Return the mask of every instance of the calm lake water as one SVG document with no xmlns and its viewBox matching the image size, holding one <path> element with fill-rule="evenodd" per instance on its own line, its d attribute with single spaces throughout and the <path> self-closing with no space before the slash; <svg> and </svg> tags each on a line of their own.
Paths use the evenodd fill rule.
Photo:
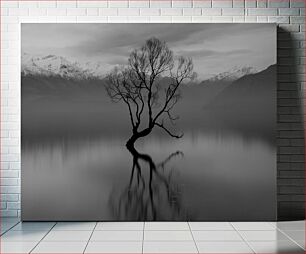
<svg viewBox="0 0 306 254">
<path fill-rule="evenodd" d="M 22 147 L 22 165 L 23 175 L 22 190 L 26 185 L 26 190 L 22 194 L 23 217 L 29 220 L 129 220 L 212 220 L 216 221 L 255 220 L 275 220 L 276 210 L 276 159 L 274 146 L 260 139 L 249 139 L 232 133 L 222 132 L 187 132 L 180 140 L 158 135 L 152 135 L 138 142 L 136 146 L 138 152 L 149 156 L 154 163 L 154 168 L 150 167 L 148 162 L 140 158 L 136 158 L 126 149 L 124 140 L 104 137 L 63 139 L 52 142 L 37 142 L 32 144 L 24 143 Z M 136 165 L 133 172 L 133 160 Z"/>
</svg>

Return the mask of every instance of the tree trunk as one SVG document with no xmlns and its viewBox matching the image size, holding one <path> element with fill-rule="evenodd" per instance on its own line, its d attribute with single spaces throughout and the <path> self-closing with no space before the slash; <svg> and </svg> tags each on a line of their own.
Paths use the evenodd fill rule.
<svg viewBox="0 0 306 254">
<path fill-rule="evenodd" d="M 133 133 L 133 134 L 129 139 L 126 144 L 126 146 L 129 150 L 133 150 L 135 149 L 134 146 L 135 143 L 139 138 L 144 137 L 150 134 L 153 128 L 147 128 L 141 131 L 142 132 L 137 132 Z"/>
</svg>

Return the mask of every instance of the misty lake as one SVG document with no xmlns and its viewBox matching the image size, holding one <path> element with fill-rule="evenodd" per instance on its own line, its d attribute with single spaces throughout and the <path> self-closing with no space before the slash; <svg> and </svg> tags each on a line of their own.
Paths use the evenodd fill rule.
<svg viewBox="0 0 306 254">
<path fill-rule="evenodd" d="M 216 221 L 255 220 L 275 220 L 276 193 L 271 191 L 276 185 L 270 181 L 275 178 L 275 148 L 263 140 L 248 138 L 225 131 L 187 132 L 182 139 L 169 138 L 165 136 L 153 135 L 149 136 L 137 143 L 136 147 L 139 152 L 150 156 L 155 163 L 156 169 L 153 173 L 146 161 L 140 161 L 140 169 L 132 170 L 133 162 L 133 155 L 126 149 L 124 140 L 107 137 L 67 138 L 50 142 L 42 142 L 29 145 L 23 143 L 22 166 L 27 171 L 23 176 L 23 186 L 31 186 L 23 195 L 23 204 L 26 218 L 33 218 L 33 220 L 89 220 L 128 220 L 132 221 L 143 220 L 212 220 Z"/>
<path fill-rule="evenodd" d="M 271 67 L 261 73 L 249 76 L 239 81 L 227 84 L 225 89 L 223 84 L 183 85 L 182 96 L 172 114 L 181 117 L 173 126 L 169 121 L 165 123 L 173 133 L 179 134 L 183 131 L 184 137 L 177 139 L 169 136 L 161 130 L 155 128 L 150 135 L 138 140 L 135 145 L 138 154 L 130 152 L 125 145 L 131 134 L 131 126 L 127 109 L 120 103 L 111 103 L 100 80 L 89 83 L 78 83 L 59 78 L 43 78 L 44 84 L 39 78 L 22 77 L 22 181 L 21 185 L 22 197 L 22 218 L 28 220 L 127 220 L 132 221 L 155 220 L 209 220 L 213 221 L 276 220 L 276 156 L 275 133 L 276 126 L 275 79 L 275 68 Z"/>
</svg>

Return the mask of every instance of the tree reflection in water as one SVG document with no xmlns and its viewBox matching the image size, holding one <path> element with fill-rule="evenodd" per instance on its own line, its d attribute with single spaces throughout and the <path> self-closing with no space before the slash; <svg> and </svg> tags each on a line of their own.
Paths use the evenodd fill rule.
<svg viewBox="0 0 306 254">
<path fill-rule="evenodd" d="M 183 157 L 183 153 L 179 151 L 171 154 L 163 161 L 159 163 L 155 163 L 150 155 L 146 154 L 140 153 L 133 147 L 127 147 L 132 156 L 133 160 L 130 178 L 127 186 L 123 189 L 118 191 L 118 187 L 116 186 L 110 197 L 110 204 L 113 214 L 115 220 L 132 220 L 136 221 L 153 220 L 183 220 L 188 218 L 188 214 L 182 205 L 182 193 L 179 184 L 175 180 L 176 173 L 174 168 L 169 167 L 169 163 L 178 157 Z"/>
</svg>

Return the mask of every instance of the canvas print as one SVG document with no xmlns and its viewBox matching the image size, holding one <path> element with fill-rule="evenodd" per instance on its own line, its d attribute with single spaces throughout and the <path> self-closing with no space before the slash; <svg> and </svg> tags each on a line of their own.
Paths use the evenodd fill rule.
<svg viewBox="0 0 306 254">
<path fill-rule="evenodd" d="M 22 219 L 30 221 L 41 220 L 71 221 L 75 220 L 132 221 L 225 221 L 276 220 L 276 26 L 272 24 L 21 24 L 21 33 L 22 167 Z"/>
</svg>

